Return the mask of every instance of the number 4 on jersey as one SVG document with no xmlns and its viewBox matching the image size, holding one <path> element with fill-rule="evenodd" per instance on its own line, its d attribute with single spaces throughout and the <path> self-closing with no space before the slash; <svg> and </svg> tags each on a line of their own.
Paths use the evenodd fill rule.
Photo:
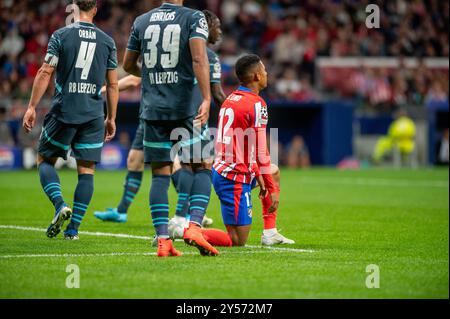
<svg viewBox="0 0 450 319">
<path fill-rule="evenodd" d="M 88 77 L 93 60 L 95 52 L 96 47 L 96 43 L 83 41 L 81 43 L 79 52 L 76 64 L 76 68 L 82 68 L 81 79 L 85 81 Z"/>
</svg>

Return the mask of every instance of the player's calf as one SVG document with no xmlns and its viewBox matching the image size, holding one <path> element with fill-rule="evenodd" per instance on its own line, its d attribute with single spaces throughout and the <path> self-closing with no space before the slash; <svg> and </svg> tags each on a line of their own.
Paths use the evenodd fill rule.
<svg viewBox="0 0 450 319">
<path fill-rule="evenodd" d="M 78 177 L 78 183 L 75 191 L 74 198 L 73 212 L 71 220 L 66 229 L 65 234 L 68 234 L 73 237 L 78 234 L 78 229 L 84 217 L 93 195 L 94 187 L 94 174 L 80 174 Z M 86 172 L 86 170 L 82 170 L 79 172 Z"/>
</svg>

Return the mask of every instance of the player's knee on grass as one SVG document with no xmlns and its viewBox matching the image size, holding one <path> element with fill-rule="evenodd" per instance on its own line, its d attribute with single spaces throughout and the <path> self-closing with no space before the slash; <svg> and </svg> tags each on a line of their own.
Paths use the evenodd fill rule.
<svg viewBox="0 0 450 319">
<path fill-rule="evenodd" d="M 227 229 L 228 229 L 228 233 L 232 241 L 232 246 L 238 246 L 239 241 L 238 236 L 235 230 L 232 230 L 232 231 L 228 228 L 231 226 L 226 225 Z"/>
<path fill-rule="evenodd" d="M 246 242 L 247 242 L 250 229 L 251 225 L 241 226 L 229 225 L 225 225 L 227 229 L 227 231 L 232 241 L 232 246 L 245 246 Z"/>
<path fill-rule="evenodd" d="M 131 149 L 128 155 L 127 162 L 127 169 L 130 171 L 134 171 L 139 172 L 144 170 L 144 155 L 143 151 Z"/>
</svg>

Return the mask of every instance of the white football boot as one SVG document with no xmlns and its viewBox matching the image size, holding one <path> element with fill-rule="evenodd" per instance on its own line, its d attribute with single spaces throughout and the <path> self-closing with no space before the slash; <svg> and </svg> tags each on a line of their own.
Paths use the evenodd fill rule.
<svg viewBox="0 0 450 319">
<path fill-rule="evenodd" d="M 186 218 L 176 216 L 169 220 L 168 228 L 170 239 L 182 239 L 184 234 L 184 228 L 188 227 L 188 222 Z"/>
<path fill-rule="evenodd" d="M 202 226 L 204 227 L 208 227 L 212 225 L 213 223 L 213 219 L 208 217 L 205 215 L 202 221 Z"/>
<path fill-rule="evenodd" d="M 263 234 L 261 238 L 261 244 L 263 245 L 270 246 L 280 244 L 295 244 L 295 241 L 287 238 L 277 232 L 277 233 L 274 234 L 270 236 Z"/>
</svg>

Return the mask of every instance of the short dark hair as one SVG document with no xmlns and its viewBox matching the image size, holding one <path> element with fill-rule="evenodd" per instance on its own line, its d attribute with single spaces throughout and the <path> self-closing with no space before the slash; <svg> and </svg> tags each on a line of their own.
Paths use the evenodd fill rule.
<svg viewBox="0 0 450 319">
<path fill-rule="evenodd" d="M 79 8 L 82 11 L 87 12 L 91 10 L 98 5 L 96 0 L 74 0 L 74 4 L 76 4 Z"/>
<path fill-rule="evenodd" d="M 254 54 L 247 54 L 238 59 L 236 63 L 235 68 L 236 75 L 240 82 L 243 83 L 247 83 L 252 80 L 249 77 L 250 73 L 254 67 L 256 65 L 260 63 L 261 59 L 258 55 Z"/>
<path fill-rule="evenodd" d="M 219 19 L 216 14 L 211 11 L 207 10 L 203 10 L 202 12 L 204 13 L 206 20 L 208 24 L 210 27 L 215 19 Z"/>
</svg>

